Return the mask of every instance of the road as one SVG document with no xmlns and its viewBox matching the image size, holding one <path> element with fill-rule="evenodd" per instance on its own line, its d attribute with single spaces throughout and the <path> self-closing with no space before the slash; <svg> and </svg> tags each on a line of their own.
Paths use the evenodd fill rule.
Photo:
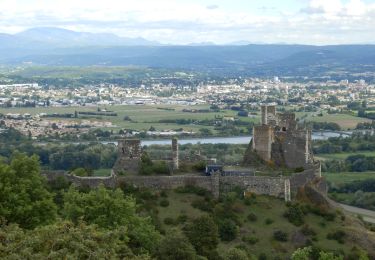
<svg viewBox="0 0 375 260">
<path fill-rule="evenodd" d="M 348 212 L 356 215 L 360 215 L 362 216 L 364 221 L 369 222 L 375 224 L 375 211 L 368 210 L 360 208 L 347 205 L 343 204 L 339 204 L 344 210 Z"/>
</svg>

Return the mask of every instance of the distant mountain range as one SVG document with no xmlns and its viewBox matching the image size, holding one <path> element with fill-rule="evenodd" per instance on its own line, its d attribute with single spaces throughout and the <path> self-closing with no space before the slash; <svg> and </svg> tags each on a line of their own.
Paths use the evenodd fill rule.
<svg viewBox="0 0 375 260">
<path fill-rule="evenodd" d="M 34 28 L 14 35 L 0 34 L 0 64 L 9 64 L 13 65 L 28 64 L 55 66 L 88 66 L 92 65 L 115 66 L 126 66 L 131 65 L 160 68 L 197 70 L 209 73 L 247 75 L 282 75 L 289 76 L 330 75 L 334 73 L 342 73 L 345 77 L 346 72 L 356 73 L 375 72 L 375 45 L 348 45 L 324 46 L 273 44 L 247 44 L 247 42 L 236 42 L 228 46 L 214 45 L 209 42 L 197 43 L 181 46 L 164 45 L 141 38 L 125 38 L 110 34 L 101 34 L 77 32 L 56 28 Z"/>
</svg>

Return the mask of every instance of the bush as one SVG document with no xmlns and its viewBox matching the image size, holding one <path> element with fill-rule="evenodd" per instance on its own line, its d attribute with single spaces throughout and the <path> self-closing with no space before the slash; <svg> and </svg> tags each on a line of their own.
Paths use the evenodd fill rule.
<svg viewBox="0 0 375 260">
<path fill-rule="evenodd" d="M 310 227 L 308 226 L 310 225 L 305 224 L 301 229 L 302 234 L 304 234 L 306 236 L 315 236 L 316 234 L 316 232 Z"/>
<path fill-rule="evenodd" d="M 246 236 L 242 237 L 242 241 L 251 245 L 257 244 L 256 243 L 260 240 L 257 237 L 249 235 L 250 236 Z"/>
<path fill-rule="evenodd" d="M 160 196 L 164 198 L 167 198 L 168 196 L 167 192 L 164 190 L 162 192 L 161 190 Z"/>
<path fill-rule="evenodd" d="M 246 252 L 244 250 L 236 248 L 231 248 L 227 253 L 225 260 L 247 260 L 249 259 Z"/>
<path fill-rule="evenodd" d="M 168 217 L 164 219 L 164 223 L 167 225 L 175 225 L 176 223 L 176 221 L 172 218 Z"/>
<path fill-rule="evenodd" d="M 232 221 L 227 219 L 223 221 L 222 220 L 219 224 L 219 235 L 222 241 L 230 241 L 234 240 L 237 236 L 238 232 L 238 228 L 236 224 Z"/>
<path fill-rule="evenodd" d="M 182 214 L 177 217 L 177 222 L 183 224 L 181 223 L 185 223 L 186 222 L 188 218 L 186 214 Z"/>
<path fill-rule="evenodd" d="M 254 213 L 250 213 L 247 217 L 248 220 L 252 222 L 253 222 L 257 221 L 257 217 Z"/>
<path fill-rule="evenodd" d="M 290 205 L 285 213 L 284 212 L 284 217 L 286 217 L 290 223 L 294 224 L 296 226 L 301 226 L 304 222 L 304 214 L 299 204 L 293 204 L 291 205 Z"/>
<path fill-rule="evenodd" d="M 199 209 L 203 211 L 209 212 L 213 212 L 212 211 L 214 207 L 213 203 L 204 199 L 200 199 L 198 198 L 193 201 L 191 205 L 192 205 L 192 207 Z"/>
<path fill-rule="evenodd" d="M 193 169 L 197 171 L 204 171 L 206 168 L 206 162 L 202 161 L 201 161 L 199 162 L 198 162 L 193 165 Z"/>
<path fill-rule="evenodd" d="M 287 233 L 280 230 L 276 230 L 273 234 L 274 239 L 281 242 L 285 242 L 288 241 L 288 237 Z"/>
<path fill-rule="evenodd" d="M 265 224 L 268 225 L 272 224 L 274 221 L 272 219 L 268 218 L 265 220 Z"/>
<path fill-rule="evenodd" d="M 168 207 L 169 205 L 169 201 L 165 199 L 164 199 L 160 201 L 160 206 L 164 207 Z"/>
<path fill-rule="evenodd" d="M 265 253 L 261 253 L 258 257 L 258 260 L 267 260 L 267 255 Z"/>
<path fill-rule="evenodd" d="M 327 239 L 331 240 L 335 240 L 340 243 L 343 244 L 345 242 L 344 239 L 346 235 L 346 233 L 344 231 L 340 230 L 333 232 L 327 234 Z"/>
</svg>

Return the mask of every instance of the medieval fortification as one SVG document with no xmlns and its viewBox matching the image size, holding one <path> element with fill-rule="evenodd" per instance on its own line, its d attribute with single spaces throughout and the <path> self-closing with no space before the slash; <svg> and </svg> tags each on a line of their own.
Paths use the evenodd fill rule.
<svg viewBox="0 0 375 260">
<path fill-rule="evenodd" d="M 321 171 L 319 162 L 315 161 L 313 155 L 311 147 L 311 131 L 298 125 L 294 113 L 276 113 L 276 106 L 261 106 L 261 112 L 262 116 L 261 123 L 253 128 L 253 137 L 245 154 L 243 162 L 244 171 L 226 171 L 221 168 L 207 167 L 206 174 L 196 174 L 172 175 L 179 167 L 179 161 L 185 158 L 179 158 L 178 140 L 174 138 L 171 144 L 172 158 L 167 162 L 171 170 L 171 175 L 165 176 L 138 176 L 142 157 L 142 147 L 139 139 L 127 139 L 118 141 L 118 158 L 109 177 L 80 177 L 62 173 L 66 178 L 77 185 L 95 187 L 103 184 L 108 187 L 116 187 L 122 183 L 139 187 L 145 187 L 157 190 L 170 189 L 191 185 L 204 188 L 212 192 L 215 197 L 219 197 L 221 192 L 227 192 L 239 187 L 244 191 L 284 198 L 286 201 L 290 201 L 299 188 L 315 180 L 315 183 L 319 183 L 318 188 L 321 192 L 326 193 L 325 181 L 321 181 Z M 282 176 L 272 177 L 265 175 L 257 177 L 255 168 L 264 165 L 282 167 L 290 169 L 298 169 L 298 173 L 294 173 L 289 176 Z"/>
</svg>

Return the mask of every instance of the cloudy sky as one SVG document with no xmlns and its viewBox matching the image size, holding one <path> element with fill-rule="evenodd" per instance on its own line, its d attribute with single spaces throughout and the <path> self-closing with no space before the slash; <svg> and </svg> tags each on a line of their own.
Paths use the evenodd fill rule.
<svg viewBox="0 0 375 260">
<path fill-rule="evenodd" d="M 375 0 L 0 0 L 0 33 L 16 33 L 31 27 L 57 27 L 88 32 L 111 32 L 121 36 L 132 37 L 143 37 L 149 40 L 155 40 L 163 43 L 184 44 L 195 42 L 213 42 L 219 44 L 238 41 L 245 41 L 257 43 L 290 43 L 313 44 L 375 43 Z"/>
</svg>

